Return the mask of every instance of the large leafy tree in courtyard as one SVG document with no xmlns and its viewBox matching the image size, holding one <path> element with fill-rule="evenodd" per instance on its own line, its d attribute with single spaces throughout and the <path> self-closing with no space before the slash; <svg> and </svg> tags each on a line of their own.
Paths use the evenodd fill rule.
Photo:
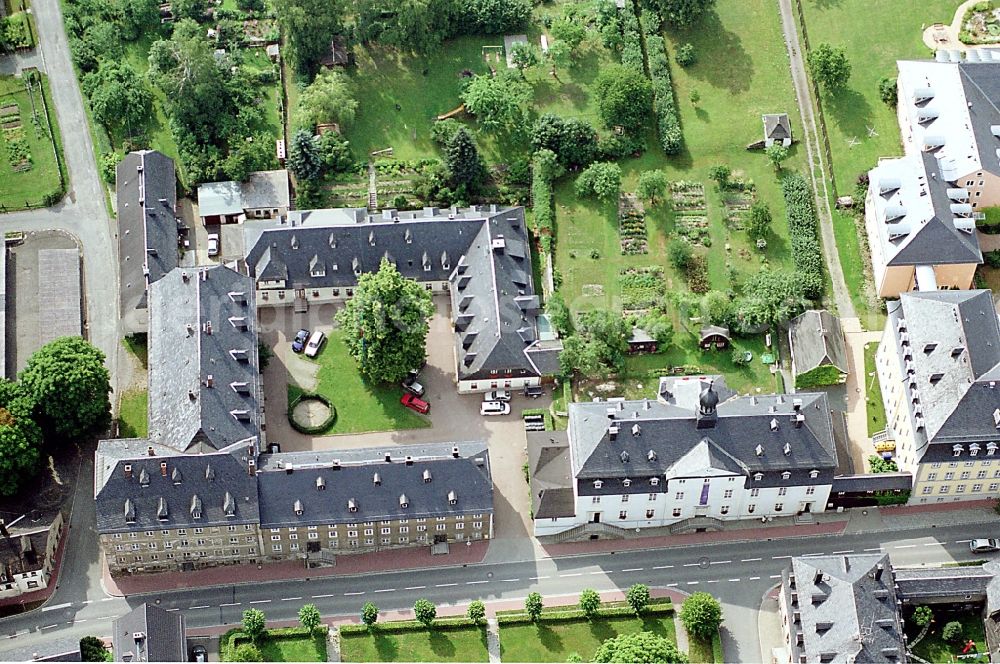
<svg viewBox="0 0 1000 664">
<path fill-rule="evenodd" d="M 740 328 L 746 330 L 768 325 L 773 325 L 785 322 L 802 311 L 806 300 L 800 276 L 794 273 L 768 270 L 764 270 L 747 279 L 743 286 L 743 295 L 737 302 L 735 309 L 735 317 Z"/>
<path fill-rule="evenodd" d="M 577 332 L 564 340 L 564 346 L 559 358 L 561 372 L 566 376 L 577 375 L 606 375 L 610 369 L 620 368 L 624 362 L 629 331 L 627 322 L 618 313 L 605 310 L 597 310 L 581 314 L 577 328 Z"/>
<path fill-rule="evenodd" d="M 298 181 L 315 181 L 321 177 L 324 165 L 322 154 L 320 140 L 309 131 L 300 128 L 293 134 L 286 164 Z"/>
<path fill-rule="evenodd" d="M 462 96 L 467 110 L 474 115 L 483 128 L 490 131 L 503 130 L 510 131 L 523 125 L 525 110 L 531 98 L 532 93 L 531 88 L 520 76 L 508 70 L 504 70 L 493 76 L 477 76 L 469 83 Z"/>
<path fill-rule="evenodd" d="M 605 68 L 597 78 L 596 87 L 600 115 L 607 127 L 621 126 L 628 131 L 634 131 L 641 127 L 652 111 L 653 94 L 651 81 L 640 71 L 618 65 Z"/>
<path fill-rule="evenodd" d="M 112 660 L 112 654 L 105 648 L 104 643 L 99 637 L 87 635 L 81 638 L 79 642 L 81 661 L 86 662 L 106 662 Z"/>
<path fill-rule="evenodd" d="M 645 0 L 644 4 L 657 13 L 668 23 L 673 27 L 685 28 L 698 21 L 703 14 L 714 6 L 716 0 Z"/>
<path fill-rule="evenodd" d="M 294 66 L 300 73 L 311 75 L 318 71 L 320 59 L 329 51 L 333 37 L 341 31 L 341 17 L 345 15 L 344 4 L 341 0 L 283 0 L 273 4 L 280 30 L 288 39 L 285 52 Z"/>
<path fill-rule="evenodd" d="M 41 430 L 32 418 L 33 404 L 19 384 L 0 379 L 0 496 L 13 495 L 30 481 L 37 470 L 42 440 Z"/>
<path fill-rule="evenodd" d="M 336 314 L 336 320 L 344 331 L 346 344 L 352 356 L 357 360 L 362 374 L 366 379 L 377 382 L 396 382 L 405 377 L 409 370 L 422 365 L 425 359 L 425 342 L 428 331 L 428 320 L 434 309 L 430 294 L 417 282 L 404 278 L 392 263 L 384 258 L 378 271 L 360 275 L 354 297 Z"/>
<path fill-rule="evenodd" d="M 451 183 L 457 188 L 463 188 L 466 194 L 474 192 L 478 190 L 485 176 L 486 171 L 475 144 L 469 131 L 463 126 L 458 129 L 448 141 L 445 147 L 445 159 Z"/>
<path fill-rule="evenodd" d="M 79 337 L 62 337 L 47 344 L 33 354 L 18 377 L 27 397 L 35 404 L 35 412 L 46 434 L 53 434 L 61 439 L 77 440 L 92 432 L 105 428 L 110 422 L 110 374 L 104 363 L 104 353 Z"/>
<path fill-rule="evenodd" d="M 624 634 L 608 639 L 598 648 L 593 661 L 601 663 L 626 664 L 656 664 L 685 663 L 689 661 L 687 657 L 679 651 L 673 642 L 652 632 L 639 632 L 635 633 Z"/>
<path fill-rule="evenodd" d="M 852 71 L 851 63 L 847 58 L 845 49 L 831 46 L 827 43 L 823 43 L 810 50 L 807 56 L 807 62 L 813 78 L 825 89 L 830 92 L 835 92 L 845 87 Z"/>
</svg>

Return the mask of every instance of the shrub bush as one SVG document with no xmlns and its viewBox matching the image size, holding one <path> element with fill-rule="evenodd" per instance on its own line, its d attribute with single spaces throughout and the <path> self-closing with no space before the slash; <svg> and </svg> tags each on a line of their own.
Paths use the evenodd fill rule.
<svg viewBox="0 0 1000 664">
<path fill-rule="evenodd" d="M 693 65 L 696 61 L 696 57 L 694 47 L 691 43 L 685 43 L 678 48 L 675 58 L 678 65 L 685 68 Z"/>
<path fill-rule="evenodd" d="M 658 135 L 663 150 L 668 154 L 678 154 L 683 148 L 683 136 L 672 85 L 664 40 L 658 34 L 649 34 L 646 40 L 649 71 L 653 86 L 654 98 L 654 114 L 656 119 Z"/>
<path fill-rule="evenodd" d="M 945 625 L 942 631 L 942 638 L 946 641 L 952 643 L 957 643 L 963 638 L 963 626 L 961 622 L 957 621 L 951 621 Z"/>
<path fill-rule="evenodd" d="M 985 262 L 989 267 L 994 268 L 1000 268 L 1000 250 L 993 250 L 995 251 L 984 252 L 984 258 Z"/>
<path fill-rule="evenodd" d="M 841 382 L 842 374 L 838 368 L 829 364 L 825 364 L 817 367 L 796 377 L 795 382 L 796 388 L 803 389 L 833 385 Z"/>
<path fill-rule="evenodd" d="M 793 260 L 796 271 L 801 279 L 805 296 L 811 299 L 818 299 L 824 291 L 823 260 L 818 234 L 818 225 L 811 187 L 800 174 L 791 174 L 782 181 L 782 190 L 786 205 Z"/>
<path fill-rule="evenodd" d="M 554 211 L 552 181 L 555 175 L 556 163 L 556 155 L 548 150 L 539 150 L 532 161 L 532 182 L 531 189 L 535 230 L 540 239 L 542 249 L 547 255 L 552 249 L 552 237 L 554 233 Z"/>
</svg>

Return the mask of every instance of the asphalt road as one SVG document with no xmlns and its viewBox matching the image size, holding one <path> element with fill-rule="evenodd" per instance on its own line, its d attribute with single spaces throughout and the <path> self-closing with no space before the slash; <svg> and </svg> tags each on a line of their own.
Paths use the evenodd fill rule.
<svg viewBox="0 0 1000 664">
<path fill-rule="evenodd" d="M 370 600 L 384 610 L 409 608 L 421 596 L 441 605 L 466 603 L 472 600 L 519 600 L 534 590 L 546 595 L 574 595 L 587 586 L 599 590 L 623 589 L 636 582 L 690 592 L 704 590 L 719 597 L 729 618 L 724 627 L 724 643 L 728 661 L 754 661 L 759 658 L 756 612 L 765 591 L 775 584 L 791 556 L 888 551 L 897 567 L 973 559 L 967 547 L 969 526 L 943 526 L 930 529 L 713 544 L 492 564 L 484 564 L 358 576 L 327 577 L 253 585 L 190 589 L 132 597 L 95 599 L 46 606 L 43 610 L 0 620 L 0 657 L 6 659 L 29 658 L 33 652 L 53 652 L 60 643 L 71 644 L 85 634 L 108 635 L 112 618 L 147 600 L 169 610 L 183 610 L 189 628 L 239 623 L 243 609 L 254 607 L 264 610 L 270 620 L 294 620 L 301 604 L 315 603 L 323 615 L 358 615 L 363 604 Z"/>
</svg>

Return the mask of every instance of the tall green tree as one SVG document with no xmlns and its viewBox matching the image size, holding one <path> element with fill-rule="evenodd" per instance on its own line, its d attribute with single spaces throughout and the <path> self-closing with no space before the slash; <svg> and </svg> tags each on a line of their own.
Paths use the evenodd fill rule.
<svg viewBox="0 0 1000 664">
<path fill-rule="evenodd" d="M 643 584 L 634 584 L 626 591 L 626 600 L 637 615 L 641 614 L 649 604 L 650 598 L 649 588 Z"/>
<path fill-rule="evenodd" d="M 301 607 L 298 613 L 299 621 L 303 628 L 307 630 L 311 633 L 315 631 L 317 627 L 321 624 L 321 615 L 315 604 L 306 604 Z"/>
<path fill-rule="evenodd" d="M 821 43 L 815 48 L 810 50 L 807 55 L 807 63 L 813 78 L 828 92 L 835 93 L 845 87 L 853 69 L 847 57 L 845 49 L 841 47 L 834 47 L 827 43 Z"/>
<path fill-rule="evenodd" d="M 524 78 L 525 71 L 530 68 L 536 66 L 539 62 L 539 58 L 537 50 L 530 44 L 526 42 L 515 42 L 511 48 L 511 61 Z"/>
<path fill-rule="evenodd" d="M 362 621 L 370 630 L 374 627 L 378 618 L 378 608 L 373 602 L 366 602 L 363 607 L 361 617 L 362 617 Z"/>
<path fill-rule="evenodd" d="M 511 131 L 523 126 L 526 110 L 532 95 L 531 87 L 519 76 L 508 70 L 502 70 L 495 76 L 475 76 L 462 94 L 467 111 L 474 115 L 481 126 L 488 131 Z"/>
<path fill-rule="evenodd" d="M 465 192 L 473 193 L 479 190 L 485 176 L 486 171 L 475 144 L 469 131 L 463 126 L 456 131 L 448 141 L 445 150 L 445 161 L 452 185 L 456 187 L 464 187 Z"/>
<path fill-rule="evenodd" d="M 781 171 L 781 165 L 789 156 L 789 149 L 780 143 L 776 142 L 765 148 L 765 154 L 776 171 Z"/>
<path fill-rule="evenodd" d="M 436 617 L 436 607 L 433 603 L 426 599 L 420 597 L 414 604 L 413 608 L 416 619 L 426 627 L 430 627 Z"/>
<path fill-rule="evenodd" d="M 467 611 L 467 618 L 476 625 L 482 624 L 486 615 L 486 611 L 485 604 L 480 600 L 474 600 L 469 605 Z"/>
<path fill-rule="evenodd" d="M 425 342 L 428 331 L 428 320 L 434 310 L 430 294 L 419 284 L 402 276 L 393 263 L 383 259 L 379 271 L 360 275 L 354 297 L 336 314 L 336 320 L 344 332 L 348 350 L 358 363 L 362 376 L 373 382 L 397 382 L 403 379 L 412 368 L 421 366 L 425 359 Z M 437 255 L 428 260 L 441 260 Z M 449 259 L 457 262 L 457 256 Z"/>
<path fill-rule="evenodd" d="M 304 129 L 299 129 L 293 134 L 289 148 L 286 165 L 298 181 L 317 181 L 323 175 L 323 161 L 321 153 L 321 147 L 319 139 L 310 132 Z"/>
<path fill-rule="evenodd" d="M 658 13 L 663 20 L 673 27 L 678 28 L 685 28 L 693 25 L 707 12 L 714 8 L 715 0 L 645 0 L 644 5 Z"/>
<path fill-rule="evenodd" d="M 242 626 L 243 630 L 252 641 L 256 643 L 266 634 L 266 619 L 265 614 L 260 609 L 250 608 L 243 611 L 242 618 Z"/>
<path fill-rule="evenodd" d="M 772 217 L 769 208 L 765 202 L 758 200 L 753 203 L 747 214 L 746 228 L 749 238 L 755 241 L 766 239 L 770 231 L 772 221 Z"/>
<path fill-rule="evenodd" d="M 641 71 L 616 65 L 603 69 L 597 78 L 595 86 L 597 95 L 600 116 L 607 127 L 621 126 L 627 131 L 634 131 L 640 128 L 648 119 L 652 110 L 653 95 L 651 82 Z"/>
<path fill-rule="evenodd" d="M 33 354 L 18 377 L 27 397 L 35 404 L 35 411 L 45 432 L 72 441 L 78 440 L 92 432 L 102 430 L 110 424 L 110 374 L 104 364 L 105 354 L 79 337 L 62 337 L 47 344 Z"/>
<path fill-rule="evenodd" d="M 358 105 L 353 93 L 353 87 L 349 78 L 339 71 L 324 70 L 319 73 L 313 81 L 300 94 L 296 118 L 298 126 L 312 129 L 318 124 L 334 122 L 339 124 L 342 129 L 353 121 Z"/>
<path fill-rule="evenodd" d="M 237 141 L 230 145 L 228 154 L 223 162 L 222 167 L 226 175 L 232 180 L 240 182 L 246 181 L 251 173 L 256 171 L 269 170 L 275 166 L 273 137 L 262 132 Z"/>
<path fill-rule="evenodd" d="M 532 592 L 525 598 L 525 610 L 532 622 L 537 622 L 541 616 L 543 608 L 543 600 L 541 594 L 537 592 Z"/>
<path fill-rule="evenodd" d="M 544 149 L 551 150 L 557 157 L 560 164 L 566 168 L 575 168 L 588 165 L 594 160 L 597 153 L 598 137 L 594 128 L 584 120 L 576 118 L 564 118 L 551 114 L 544 114 L 534 124 L 531 133 L 532 152 Z"/>
<path fill-rule="evenodd" d="M 592 164 L 577 177 L 575 184 L 575 189 L 578 196 L 583 197 L 592 195 L 602 200 L 609 201 L 617 199 L 621 186 L 622 171 L 618 164 L 611 162 L 598 162 Z"/>
<path fill-rule="evenodd" d="M 718 631 L 722 621 L 722 610 L 721 605 L 717 599 L 708 593 L 702 592 L 696 592 L 686 598 L 681 607 L 680 616 L 682 622 L 689 633 L 706 640 L 711 640 Z"/>
<path fill-rule="evenodd" d="M 789 320 L 803 310 L 806 300 L 801 279 L 797 274 L 783 271 L 763 270 L 748 278 L 742 287 L 743 295 L 737 301 L 735 309 L 736 322 L 741 329 L 748 330 L 763 326 L 780 324 Z"/>
<path fill-rule="evenodd" d="M 645 171 L 640 174 L 636 193 L 640 199 L 648 201 L 651 205 L 655 205 L 657 198 L 661 198 L 665 195 L 668 185 L 666 174 L 661 170 L 653 170 L 649 171 Z"/>
<path fill-rule="evenodd" d="M 206 18 L 210 5 L 209 0 L 171 0 L 171 9 L 175 19 L 189 19 L 201 22 Z"/>
<path fill-rule="evenodd" d="M 587 588 L 582 591 L 580 595 L 579 604 L 580 608 L 584 613 L 588 619 L 595 617 L 600 609 L 601 603 L 601 598 L 599 593 L 593 589 Z"/>
<path fill-rule="evenodd" d="M 619 635 L 604 641 L 595 654 L 593 661 L 600 663 L 627 664 L 660 664 L 685 663 L 689 661 L 686 655 L 680 652 L 674 643 L 666 638 L 651 632 L 646 631 Z"/>
<path fill-rule="evenodd" d="M 574 19 L 567 17 L 563 17 L 553 22 L 550 31 L 554 38 L 565 43 L 573 50 L 577 49 L 586 37 L 586 25 L 583 21 Z"/>
<path fill-rule="evenodd" d="M 342 31 L 341 18 L 347 14 L 346 5 L 342 0 L 283 0 L 274 4 L 274 9 L 281 32 L 287 39 L 285 54 L 298 72 L 307 76 L 313 75 L 319 68 L 321 59 L 330 51 L 332 39 Z"/>
<path fill-rule="evenodd" d="M 120 61 L 102 61 L 97 71 L 84 77 L 82 83 L 83 90 L 90 100 L 92 110 L 95 118 L 110 131 L 124 130 L 131 134 L 139 134 L 149 116 L 149 112 L 153 102 L 152 94 L 143 79 L 129 63 Z"/>
<path fill-rule="evenodd" d="M 104 662 L 111 661 L 112 657 L 110 652 L 105 648 L 104 643 L 101 639 L 95 636 L 84 636 L 79 640 L 79 645 L 82 662 Z"/>
<path fill-rule="evenodd" d="M 24 392 L 20 385 L 13 382 L 0 379 L 0 496 L 10 496 L 31 482 L 38 468 L 42 438 L 41 430 L 33 419 L 33 402 Z"/>
</svg>

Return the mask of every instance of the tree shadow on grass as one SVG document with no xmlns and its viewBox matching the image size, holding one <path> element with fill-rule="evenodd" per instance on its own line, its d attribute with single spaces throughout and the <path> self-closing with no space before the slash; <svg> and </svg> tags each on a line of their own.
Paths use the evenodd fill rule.
<svg viewBox="0 0 1000 664">
<path fill-rule="evenodd" d="M 660 636 L 666 637 L 668 635 L 662 618 L 658 618 L 652 616 L 642 617 L 643 631 L 651 632 Z"/>
<path fill-rule="evenodd" d="M 376 632 L 370 637 L 373 639 L 376 652 L 380 661 L 387 662 L 396 661 L 398 654 L 399 647 L 396 638 L 392 635 Z"/>
<path fill-rule="evenodd" d="M 589 628 L 594 637 L 598 642 L 602 643 L 608 639 L 617 636 L 617 632 L 609 621 L 599 619 L 590 621 Z"/>
<path fill-rule="evenodd" d="M 824 94 L 822 101 L 827 120 L 835 124 L 845 136 L 857 138 L 864 141 L 868 136 L 868 128 L 874 121 L 872 117 L 873 110 L 871 106 L 861 93 L 851 88 L 846 88 L 834 94 Z"/>
<path fill-rule="evenodd" d="M 694 46 L 699 60 L 687 70 L 691 77 L 713 87 L 725 89 L 732 94 L 746 93 L 750 89 L 754 71 L 753 62 L 745 49 L 739 36 L 724 27 L 715 11 L 706 12 L 697 25 L 682 31 L 672 31 L 672 35 L 676 43 L 691 42 Z"/>
<path fill-rule="evenodd" d="M 434 654 L 440 657 L 442 661 L 453 659 L 456 652 L 455 646 L 447 632 L 432 628 L 429 632 L 428 638 L 431 649 Z"/>
<path fill-rule="evenodd" d="M 539 642 L 548 652 L 561 652 L 563 648 L 563 640 L 560 635 L 546 625 L 539 623 L 536 627 Z"/>
</svg>

